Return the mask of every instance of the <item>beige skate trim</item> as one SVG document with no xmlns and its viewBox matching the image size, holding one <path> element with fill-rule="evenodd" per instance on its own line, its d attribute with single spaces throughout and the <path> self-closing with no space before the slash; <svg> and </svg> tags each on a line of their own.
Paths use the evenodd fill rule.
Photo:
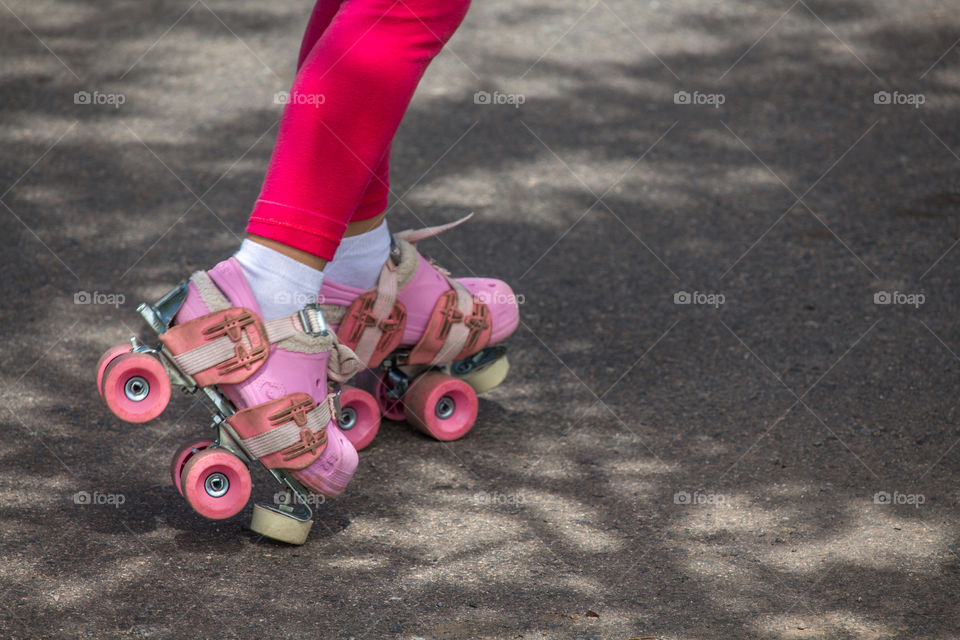
<svg viewBox="0 0 960 640">
<path fill-rule="evenodd" d="M 396 244 L 400 253 L 400 263 L 396 267 L 397 290 L 402 290 L 411 281 L 415 274 L 419 263 L 418 257 L 418 253 L 414 245 L 406 240 L 400 238 L 398 234 L 395 238 Z"/>
<path fill-rule="evenodd" d="M 270 430 L 247 439 L 241 439 L 243 446 L 257 459 L 282 451 L 300 442 L 303 437 L 302 430 L 309 429 L 316 437 L 323 433 L 323 440 L 326 441 L 325 430 L 335 412 L 334 403 L 335 394 L 329 394 L 324 402 L 320 403 L 312 410 L 306 414 L 306 424 L 302 426 L 297 425 L 296 421 L 292 419 Z"/>
<path fill-rule="evenodd" d="M 336 305 L 328 305 L 324 304 L 319 306 L 324 316 L 327 320 L 329 324 L 340 324 L 345 316 L 347 311 L 347 307 Z"/>
<path fill-rule="evenodd" d="M 226 310 L 233 306 L 205 271 L 198 271 L 191 275 L 190 280 L 196 287 L 203 301 L 211 313 Z"/>
</svg>

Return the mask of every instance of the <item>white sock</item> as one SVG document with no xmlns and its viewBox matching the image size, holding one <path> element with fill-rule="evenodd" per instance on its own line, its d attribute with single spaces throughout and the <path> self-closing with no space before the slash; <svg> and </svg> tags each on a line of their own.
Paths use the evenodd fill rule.
<svg viewBox="0 0 960 640">
<path fill-rule="evenodd" d="M 343 238 L 332 260 L 324 270 L 325 277 L 332 282 L 364 290 L 372 289 L 376 284 L 380 273 L 390 253 L 391 238 L 385 218 L 378 227 L 358 235 Z"/>
<path fill-rule="evenodd" d="M 261 244 L 245 239 L 234 256 L 240 264 L 261 311 L 263 319 L 267 321 L 295 313 L 311 302 L 316 302 L 323 282 L 324 273 Z"/>
</svg>

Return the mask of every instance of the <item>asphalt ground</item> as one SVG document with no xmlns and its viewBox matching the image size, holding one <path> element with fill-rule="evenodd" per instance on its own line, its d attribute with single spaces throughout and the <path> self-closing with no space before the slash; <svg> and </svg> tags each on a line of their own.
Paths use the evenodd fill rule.
<svg viewBox="0 0 960 640">
<path fill-rule="evenodd" d="M 509 342 L 512 373 L 506 384 L 482 397 L 478 424 L 464 440 L 442 445 L 401 424 L 385 424 L 344 496 L 321 506 L 311 538 L 300 548 L 274 543 L 247 530 L 249 512 L 219 523 L 196 516 L 168 482 L 168 456 L 188 436 L 204 433 L 207 417 L 193 399 L 179 396 L 161 419 L 137 427 L 114 419 L 94 390 L 95 365 L 103 350 L 144 330 L 134 309 L 193 272 L 225 258 L 236 248 L 269 158 L 281 110 L 273 96 L 289 87 L 310 2 L 0 0 L 0 434 L 0 632 L 9 638 L 770 638 L 958 638 L 960 433 L 955 397 L 960 371 L 957 280 L 960 203 L 960 15 L 958 2 L 529 0 L 476 2 L 461 30 L 429 71 L 394 144 L 392 228 L 439 224 L 476 211 L 475 220 L 423 248 L 456 274 L 501 277 L 523 297 L 521 327 Z M 268 500 L 275 488 L 257 471 L 255 496 Z"/>
</svg>

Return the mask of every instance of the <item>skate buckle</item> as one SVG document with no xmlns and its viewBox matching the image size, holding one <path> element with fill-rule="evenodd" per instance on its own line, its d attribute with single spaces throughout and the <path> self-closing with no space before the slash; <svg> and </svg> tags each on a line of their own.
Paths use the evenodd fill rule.
<svg viewBox="0 0 960 640">
<path fill-rule="evenodd" d="M 442 321 L 437 334 L 438 339 L 445 340 L 449 334 L 451 328 L 454 324 L 463 322 L 464 316 L 457 306 L 457 296 L 455 291 L 450 290 L 445 293 L 442 307 L 438 310 Z"/>
<path fill-rule="evenodd" d="M 203 330 L 204 337 L 209 341 L 214 340 L 223 336 L 227 336 L 231 342 L 237 343 L 241 339 L 244 328 L 256 322 L 255 317 L 248 311 L 245 310 L 240 313 L 232 317 L 227 313 L 224 320 Z"/>
<path fill-rule="evenodd" d="M 217 371 L 222 375 L 226 375 L 243 368 L 250 370 L 258 362 L 267 358 L 268 351 L 266 346 L 261 346 L 252 350 L 248 350 L 243 343 L 237 343 L 235 347 L 235 356 L 217 365 Z"/>
<path fill-rule="evenodd" d="M 307 422 L 307 413 L 313 410 L 316 406 L 312 399 L 296 402 L 292 402 L 290 406 L 268 417 L 271 425 L 276 426 L 292 421 L 299 427 L 305 426 Z"/>
<path fill-rule="evenodd" d="M 308 428 L 303 428 L 300 433 L 300 440 L 282 451 L 284 461 L 288 461 L 297 458 L 306 453 L 315 454 L 320 447 L 326 444 L 327 440 L 325 430 L 319 433 L 315 433 Z"/>
<path fill-rule="evenodd" d="M 299 311 L 299 316 L 304 332 L 312 337 L 326 337 L 329 333 L 328 328 L 319 303 L 309 303 Z M 309 311 L 313 311 L 312 318 Z"/>
<path fill-rule="evenodd" d="M 395 237 L 391 234 L 390 241 L 390 250 L 389 259 L 393 262 L 394 266 L 399 267 L 402 261 L 402 254 L 399 246 L 396 241 Z"/>
</svg>

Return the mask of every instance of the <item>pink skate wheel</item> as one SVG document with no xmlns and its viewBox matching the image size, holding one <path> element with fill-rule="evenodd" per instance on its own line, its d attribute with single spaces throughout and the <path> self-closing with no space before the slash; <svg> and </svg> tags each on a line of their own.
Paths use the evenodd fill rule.
<svg viewBox="0 0 960 640">
<path fill-rule="evenodd" d="M 463 436 L 472 428 L 478 414 L 478 401 L 475 393 L 468 383 L 434 371 L 422 375 L 414 379 L 404 398 L 405 415 L 409 423 L 428 434 L 441 441 L 455 440 Z"/>
<path fill-rule="evenodd" d="M 103 377 L 103 396 L 108 406 L 117 417 L 130 423 L 143 423 L 153 419 L 161 414 L 169 402 L 171 391 L 171 384 L 163 365 L 153 356 L 143 353 L 128 353 L 117 356 L 106 368 Z"/>
<path fill-rule="evenodd" d="M 213 443 L 209 440 L 199 440 L 197 441 L 189 441 L 183 444 L 174 454 L 171 461 L 171 479 L 178 492 L 183 495 L 181 480 L 181 474 L 187 462 L 197 453 L 208 448 Z"/>
<path fill-rule="evenodd" d="M 382 372 L 378 378 L 376 386 L 376 399 L 383 416 L 391 420 L 398 421 L 403 421 L 405 418 L 404 406 L 403 401 L 389 397 L 389 387 L 386 381 L 387 372 Z"/>
<path fill-rule="evenodd" d="M 97 368 L 97 388 L 100 395 L 103 396 L 103 380 L 105 369 L 115 358 L 123 353 L 130 352 L 132 349 L 131 344 L 127 343 L 114 346 L 103 354 L 99 360 Z"/>
<path fill-rule="evenodd" d="M 340 429 L 357 450 L 361 450 L 370 444 L 378 432 L 380 424 L 380 411 L 376 400 L 367 392 L 351 386 L 344 386 L 341 391 L 340 400 L 340 414 L 338 425 Z"/>
<path fill-rule="evenodd" d="M 252 483 L 249 471 L 243 461 L 233 454 L 223 449 L 215 448 L 208 448 L 193 455 L 187 462 L 181 474 L 181 484 L 184 496 L 191 506 L 201 515 L 210 519 L 225 519 L 237 514 L 244 508 L 251 494 Z"/>
</svg>

